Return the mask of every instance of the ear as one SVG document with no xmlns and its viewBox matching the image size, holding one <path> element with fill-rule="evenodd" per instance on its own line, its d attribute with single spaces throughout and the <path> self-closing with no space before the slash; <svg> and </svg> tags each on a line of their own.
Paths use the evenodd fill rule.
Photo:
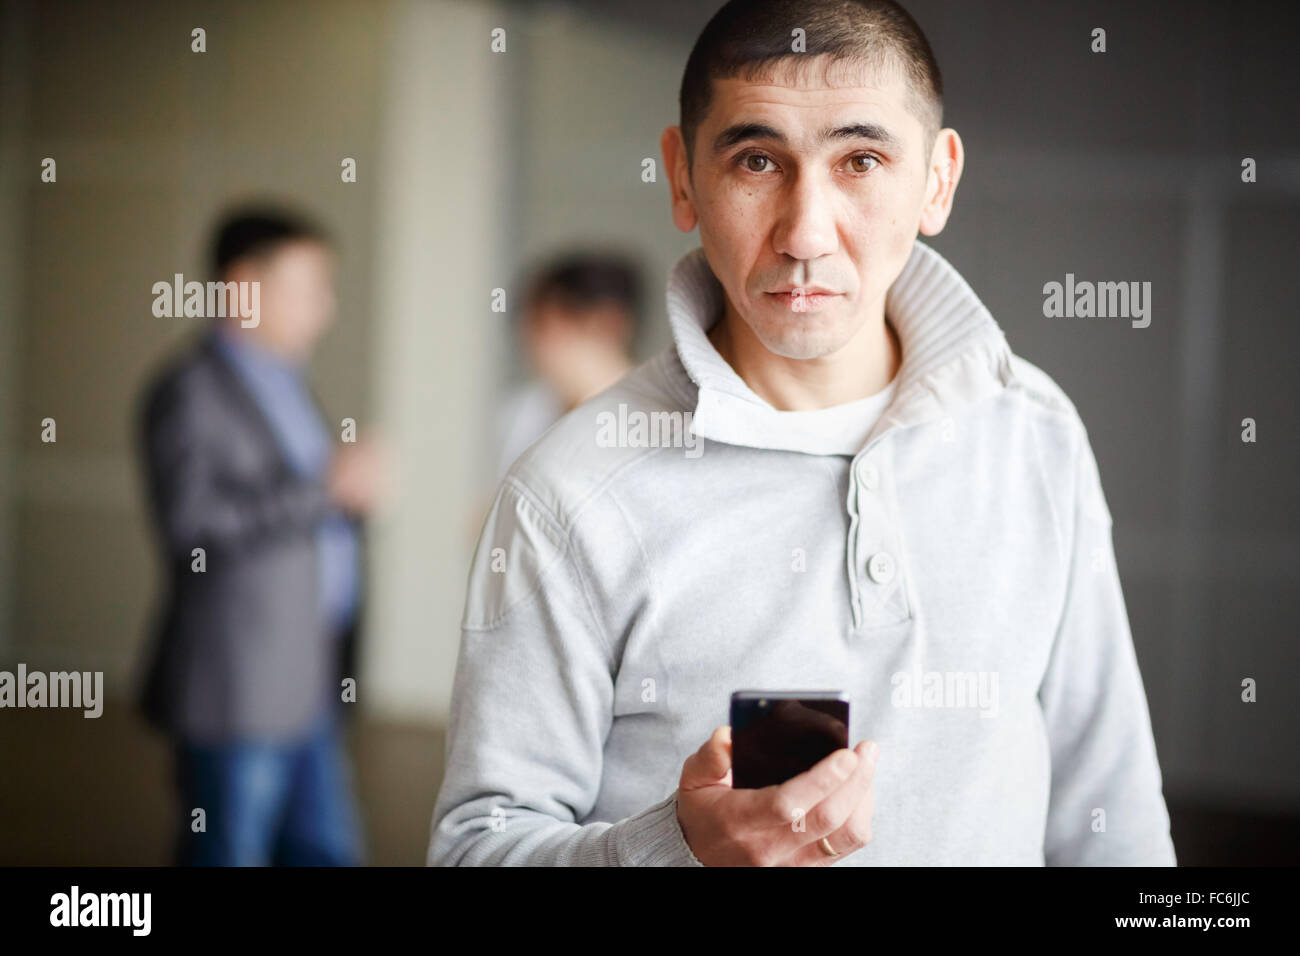
<svg viewBox="0 0 1300 956">
<path fill-rule="evenodd" d="M 253 281 L 260 279 L 261 274 L 254 261 L 247 257 L 243 257 L 230 264 L 225 271 L 225 274 L 220 277 L 220 281 L 231 282 Z"/>
<path fill-rule="evenodd" d="M 919 229 L 923 235 L 932 236 L 941 232 L 945 226 L 952 208 L 956 188 L 964 166 L 964 149 L 960 138 L 955 130 L 946 127 L 937 134 L 931 157 L 926 186 L 925 203 L 922 208 Z"/>
<path fill-rule="evenodd" d="M 664 168 L 669 178 L 672 218 L 678 229 L 684 232 L 689 232 L 694 229 L 698 221 L 693 202 L 689 168 L 684 141 L 679 126 L 669 126 L 661 136 L 661 148 Z"/>
</svg>

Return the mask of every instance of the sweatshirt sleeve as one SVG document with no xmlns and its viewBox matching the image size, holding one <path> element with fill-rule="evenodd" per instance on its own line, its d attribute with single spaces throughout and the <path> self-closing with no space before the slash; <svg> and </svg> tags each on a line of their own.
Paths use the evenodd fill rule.
<svg viewBox="0 0 1300 956">
<path fill-rule="evenodd" d="M 1097 465 L 1085 430 L 1080 423 L 1075 456 L 1075 501 L 1069 576 L 1063 613 L 1039 695 L 1050 743 L 1052 778 L 1044 847 L 1046 865 L 1176 865 L 1174 851 L 1146 698 L 1134 649 L 1112 545 L 1112 519 L 1102 491 Z"/>
<path fill-rule="evenodd" d="M 615 664 L 568 535 L 517 479 L 508 476 L 487 519 L 471 567 L 448 733 L 446 771 L 434 811 L 428 865 L 700 865 L 686 843 L 677 819 L 675 793 L 620 821 L 581 823 L 595 804 L 601 786 L 604 744 L 612 722 Z"/>
</svg>

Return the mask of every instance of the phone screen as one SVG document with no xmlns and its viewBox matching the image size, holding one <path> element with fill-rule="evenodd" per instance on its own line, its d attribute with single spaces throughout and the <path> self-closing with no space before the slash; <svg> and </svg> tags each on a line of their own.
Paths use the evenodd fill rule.
<svg viewBox="0 0 1300 956">
<path fill-rule="evenodd" d="M 848 747 L 849 702 L 838 691 L 813 694 L 794 692 L 769 693 L 755 692 L 736 692 L 731 699 L 732 766 L 733 788 L 759 788 L 779 784 L 807 770 L 834 751 Z"/>
</svg>

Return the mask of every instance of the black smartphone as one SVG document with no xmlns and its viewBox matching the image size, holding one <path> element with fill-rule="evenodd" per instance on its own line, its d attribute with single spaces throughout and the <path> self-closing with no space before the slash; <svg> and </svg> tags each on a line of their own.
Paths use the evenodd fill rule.
<svg viewBox="0 0 1300 956">
<path fill-rule="evenodd" d="M 732 741 L 733 788 L 759 788 L 779 784 L 809 769 L 834 751 L 849 747 L 849 700 L 842 691 L 736 691 L 731 695 L 730 718 Z"/>
</svg>

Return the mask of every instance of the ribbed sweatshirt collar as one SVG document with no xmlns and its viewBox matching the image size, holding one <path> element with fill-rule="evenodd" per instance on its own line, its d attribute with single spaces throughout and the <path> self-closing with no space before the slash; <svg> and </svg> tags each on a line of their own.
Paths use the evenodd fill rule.
<svg viewBox="0 0 1300 956">
<path fill-rule="evenodd" d="M 886 296 L 886 315 L 898 333 L 902 351 L 894 398 L 867 440 L 867 445 L 891 429 L 910 426 L 954 415 L 966 406 L 997 394 L 1013 380 L 1010 349 L 1001 328 L 956 269 L 934 250 L 917 240 L 906 265 Z M 716 350 L 705 334 L 722 313 L 725 294 L 699 246 L 681 257 L 670 272 L 667 291 L 667 310 L 681 370 L 697 391 L 692 427 L 698 436 L 723 443 L 827 455 L 856 453 L 861 450 L 829 436 L 811 435 L 791 427 L 781 413 L 753 392 Z"/>
</svg>

